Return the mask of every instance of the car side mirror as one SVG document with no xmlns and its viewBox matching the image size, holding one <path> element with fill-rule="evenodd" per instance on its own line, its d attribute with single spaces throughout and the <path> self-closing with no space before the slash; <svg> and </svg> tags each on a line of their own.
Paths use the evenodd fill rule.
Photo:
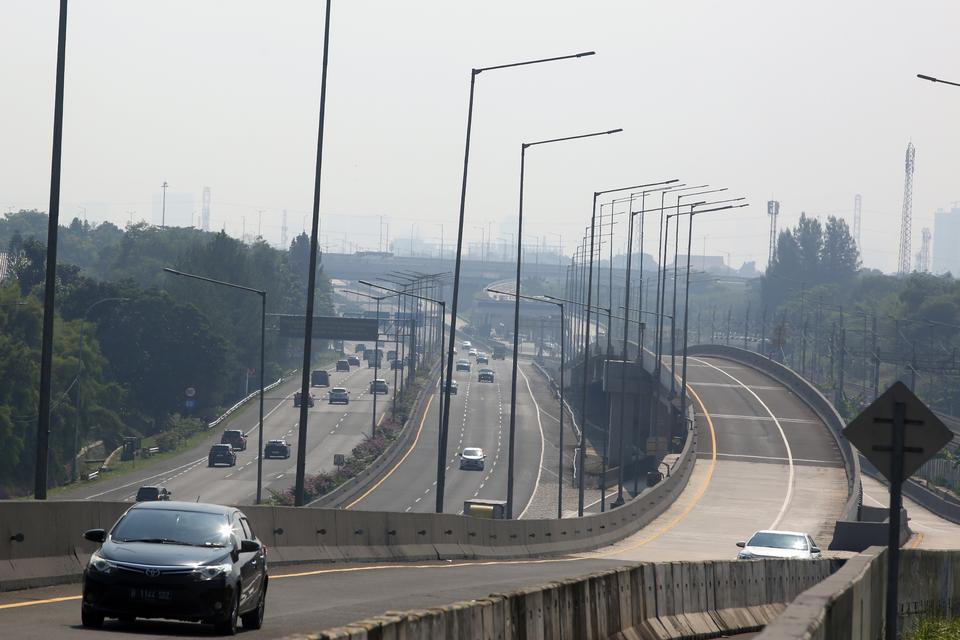
<svg viewBox="0 0 960 640">
<path fill-rule="evenodd" d="M 461 453 L 459 452 L 458 451 L 455 455 L 458 457 L 461 457 Z"/>
<path fill-rule="evenodd" d="M 737 548 L 738 547 L 743 548 L 747 545 L 746 544 L 744 541 L 740 541 L 736 543 Z"/>
<path fill-rule="evenodd" d="M 259 552 L 261 546 L 259 542 L 252 540 L 245 540 L 247 539 L 241 541 L 239 551 L 242 553 L 252 553 Z"/>
<path fill-rule="evenodd" d="M 820 548 L 816 547 L 811 547 L 810 552 L 816 554 L 822 553 L 821 552 Z"/>
<path fill-rule="evenodd" d="M 103 543 L 106 539 L 106 531 L 103 529 L 92 529 L 88 530 L 83 534 L 85 539 L 94 542 L 99 543 Z"/>
</svg>

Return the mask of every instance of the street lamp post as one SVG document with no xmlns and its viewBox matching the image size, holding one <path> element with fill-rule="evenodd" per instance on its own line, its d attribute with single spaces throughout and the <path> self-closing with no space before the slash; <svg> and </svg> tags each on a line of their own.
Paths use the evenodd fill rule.
<svg viewBox="0 0 960 640">
<path fill-rule="evenodd" d="M 553 304 L 559 307 L 560 311 L 560 347 L 561 345 L 559 396 L 560 409 L 559 428 L 559 450 L 557 512 L 557 518 L 562 520 L 563 506 L 563 485 L 564 471 L 563 467 L 564 425 L 565 401 L 564 397 L 565 379 L 565 314 L 563 302 L 491 289 L 486 289 L 491 292 L 532 301 Z"/>
<path fill-rule="evenodd" d="M 257 458 L 257 477 L 256 504 L 260 504 L 262 496 L 262 471 L 263 437 L 264 407 L 264 385 L 265 347 L 265 325 L 267 292 L 266 291 L 214 279 L 194 274 L 187 273 L 165 267 L 163 271 L 179 276 L 207 282 L 213 284 L 254 293 L 260 296 L 261 302 L 260 347 L 260 359 L 259 376 L 260 380 L 259 403 L 258 447 Z M 302 462 L 298 457 L 298 465 Z"/>
<path fill-rule="evenodd" d="M 444 334 L 445 310 L 446 304 L 444 300 L 434 299 L 409 293 L 406 293 L 406 295 L 439 305 L 441 313 L 441 326 L 440 343 L 441 347 L 440 362 L 440 380 L 442 385 L 444 380 L 444 368 L 442 348 L 444 341 Z M 438 448 L 437 473 L 437 486 L 439 487 L 445 475 L 445 451 Z M 442 434 L 444 423 L 444 410 L 441 403 L 439 414 L 438 435 L 438 439 Z M 402 295 L 402 292 L 379 285 L 374 284 L 361 280 L 360 283 L 365 284 L 386 291 Z M 437 513 L 442 513 L 443 509 L 443 503 L 438 493 L 437 501 L 435 507 Z M 444 393 L 442 388 L 439 393 Z"/>
<path fill-rule="evenodd" d="M 936 78 L 928 75 L 922 74 L 917 74 L 917 78 L 929 81 L 935 83 L 940 83 L 960 87 L 960 83 L 945 80 Z"/>
<path fill-rule="evenodd" d="M 516 268 L 515 291 L 518 295 L 515 296 L 512 375 L 511 380 L 510 415 L 508 438 L 508 474 L 506 514 L 507 519 L 513 519 L 514 470 L 515 462 L 514 448 L 515 442 L 517 382 L 519 350 L 520 289 L 521 290 L 523 214 L 523 201 L 526 151 L 531 147 L 618 133 L 623 130 L 616 129 L 571 136 L 543 140 L 521 144 L 521 159 L 517 237 L 517 263 Z"/>
<path fill-rule="evenodd" d="M 575 54 L 506 64 L 474 69 L 471 70 L 464 158 L 459 208 L 456 252 L 451 310 L 451 324 L 449 346 L 444 355 L 447 359 L 447 377 L 444 383 L 443 410 L 444 422 L 440 436 L 440 452 L 445 458 L 448 436 L 449 422 L 450 389 L 453 367 L 453 353 L 456 337 L 456 321 L 458 310 L 460 277 L 465 213 L 465 202 L 468 174 L 476 77 L 483 72 L 564 60 L 575 59 L 594 55 L 593 50 Z M 437 501 L 442 505 L 444 486 L 438 481 L 437 490 Z"/>
<path fill-rule="evenodd" d="M 370 299 L 375 300 L 376 304 L 377 335 L 375 339 L 374 352 L 374 372 L 373 381 L 371 384 L 372 406 L 371 429 L 371 437 L 376 436 L 377 420 L 376 416 L 377 406 L 377 387 L 376 383 L 379 369 L 380 356 L 379 345 L 381 312 L 380 314 L 381 301 L 399 294 L 401 292 L 396 292 L 383 296 L 376 296 L 356 291 L 345 291 L 345 293 L 366 297 Z M 378 288 L 384 288 L 362 281 L 359 283 Z M 394 387 L 394 406 L 396 397 L 396 384 Z"/>
<path fill-rule="evenodd" d="M 73 459 L 71 469 L 71 480 L 76 483 L 77 477 L 77 458 L 79 454 L 79 430 L 81 418 L 81 392 L 82 388 L 81 383 L 81 377 L 85 367 L 83 358 L 84 344 L 84 335 L 87 316 L 92 309 L 102 303 L 111 302 L 124 302 L 129 301 L 129 298 L 121 297 L 108 297 L 96 301 L 89 306 L 85 311 L 82 317 L 83 319 L 80 326 L 78 362 L 78 372 L 76 378 L 77 389 L 75 398 L 76 408 L 73 454 Z"/>
</svg>

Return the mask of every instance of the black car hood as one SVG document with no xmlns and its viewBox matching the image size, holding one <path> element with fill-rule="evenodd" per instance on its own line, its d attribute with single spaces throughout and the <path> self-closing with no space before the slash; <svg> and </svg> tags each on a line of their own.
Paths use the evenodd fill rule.
<svg viewBox="0 0 960 640">
<path fill-rule="evenodd" d="M 99 553 L 104 559 L 135 564 L 163 566 L 192 566 L 212 564 L 217 564 L 228 559 L 230 554 L 226 548 L 218 547 L 202 547 L 171 544 L 132 542 L 116 542 L 109 540 L 102 545 Z"/>
</svg>

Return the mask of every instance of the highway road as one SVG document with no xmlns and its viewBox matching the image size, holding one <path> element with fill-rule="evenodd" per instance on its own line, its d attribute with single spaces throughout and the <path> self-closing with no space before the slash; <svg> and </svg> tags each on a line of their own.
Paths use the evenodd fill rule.
<svg viewBox="0 0 960 640">
<path fill-rule="evenodd" d="M 251 638 L 279 637 L 295 632 L 314 631 L 377 615 L 385 611 L 427 607 L 591 572 L 637 560 L 726 559 L 735 555 L 735 543 L 757 529 L 773 526 L 805 530 L 826 545 L 825 531 L 845 502 L 846 481 L 832 438 L 811 412 L 776 382 L 744 366 L 706 357 L 691 362 L 690 379 L 704 427 L 699 449 L 700 456 L 689 484 L 674 505 L 642 531 L 615 545 L 575 556 L 535 560 L 364 565 L 322 565 L 273 568 L 264 629 L 243 634 Z M 0 632 L 5 637 L 42 638 L 98 635 L 79 628 L 79 586 L 69 585 L 0 594 Z M 111 622 L 103 633 L 115 639 L 148 633 L 155 638 L 200 633 L 195 626 L 139 621 L 127 629 Z"/>
<path fill-rule="evenodd" d="M 451 396 L 444 504 L 444 512 L 462 513 L 464 500 L 474 498 L 505 500 L 507 491 L 508 448 L 511 359 L 489 361 L 488 365 L 477 365 L 471 357 L 472 372 L 455 372 L 454 378 L 458 383 L 458 394 Z M 407 455 L 398 462 L 381 481 L 348 507 L 356 510 L 434 512 L 436 505 L 436 475 L 441 394 L 434 393 L 424 419 L 418 426 L 418 435 Z M 518 385 L 515 458 L 515 514 L 519 516 L 530 500 L 537 482 L 543 442 L 534 404 L 521 376 Z M 484 470 L 460 470 L 457 454 L 466 447 L 481 447 L 486 455 Z M 494 383 L 478 382 L 479 368 L 492 368 L 495 374 Z M 461 348 L 456 359 L 468 357 Z"/>
<path fill-rule="evenodd" d="M 231 504 L 253 504 L 256 495 L 258 406 L 255 398 L 238 412 L 227 427 L 242 429 L 248 436 L 248 450 L 237 453 L 236 467 L 207 467 L 207 454 L 211 444 L 218 442 L 223 429 L 214 429 L 207 440 L 190 450 L 154 464 L 144 463 L 144 469 L 112 478 L 107 475 L 101 481 L 79 485 L 58 495 L 62 499 L 132 500 L 139 486 L 155 484 L 167 487 L 176 499 Z M 350 372 L 336 372 L 330 367 L 330 386 L 344 386 L 352 393 L 349 405 L 329 405 L 326 399 L 328 388 L 314 387 L 315 407 L 309 410 L 306 472 L 310 474 L 333 469 L 333 453 L 348 453 L 371 432 L 373 404 L 368 388 L 374 372 L 364 361 L 360 367 L 352 367 Z M 263 497 L 269 498 L 268 489 L 283 490 L 294 484 L 298 435 L 299 408 L 293 406 L 293 393 L 299 389 L 300 377 L 296 376 L 266 393 L 264 416 L 264 443 L 271 439 L 286 439 L 291 445 L 291 457 L 287 459 L 264 459 L 263 464 Z M 378 395 L 377 412 L 380 417 L 389 410 L 393 387 L 393 371 L 381 369 L 378 375 L 387 379 L 391 390 L 391 396 Z M 347 353 L 354 351 L 352 343 L 347 343 Z"/>
</svg>

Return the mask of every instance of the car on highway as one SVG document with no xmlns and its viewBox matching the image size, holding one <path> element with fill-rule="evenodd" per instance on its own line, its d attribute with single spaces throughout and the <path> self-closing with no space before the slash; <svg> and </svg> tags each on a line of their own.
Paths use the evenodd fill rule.
<svg viewBox="0 0 960 640">
<path fill-rule="evenodd" d="M 385 379 L 381 379 L 377 378 L 379 379 L 372 380 L 369 385 L 369 392 L 374 395 L 387 394 L 389 393 L 388 385 Z"/>
<path fill-rule="evenodd" d="M 464 340 L 462 343 L 462 348 L 467 349 L 469 350 L 472 346 L 472 342 L 468 340 Z"/>
<path fill-rule="evenodd" d="M 478 350 L 474 348 L 470 348 L 472 349 L 469 349 L 468 354 L 469 356 L 476 357 L 478 354 Z"/>
<path fill-rule="evenodd" d="M 294 407 L 300 407 L 302 403 L 301 402 L 301 391 L 294 392 Z M 315 404 L 315 398 L 311 392 L 308 397 L 307 405 L 312 408 Z"/>
<path fill-rule="evenodd" d="M 493 359 L 505 359 L 507 351 L 506 346 L 502 344 L 495 344 L 494 346 L 492 355 Z"/>
<path fill-rule="evenodd" d="M 208 467 L 213 467 L 219 464 L 225 464 L 229 466 L 236 466 L 237 457 L 232 448 L 229 444 L 213 444 L 208 454 Z"/>
<path fill-rule="evenodd" d="M 493 383 L 495 375 L 493 370 L 485 368 L 480 370 L 478 374 L 478 382 L 486 382 Z"/>
<path fill-rule="evenodd" d="M 460 459 L 459 466 L 460 470 L 468 469 L 484 470 L 485 455 L 482 448 L 472 447 L 466 447 L 459 455 Z"/>
<path fill-rule="evenodd" d="M 83 592 L 81 602 L 81 622 L 84 627 L 100 628 L 107 616 L 129 623 L 138 618 L 160 618 L 212 624 L 219 634 L 234 635 L 241 621 L 244 629 L 258 629 L 262 626 L 269 578 L 266 550 L 254 533 L 246 515 L 236 508 L 210 504 L 181 502 L 146 502 L 134 505 L 124 513 L 111 529 L 90 529 L 84 533 L 84 539 L 100 544 L 83 570 Z"/>
<path fill-rule="evenodd" d="M 487 354 L 482 352 L 478 352 L 476 359 L 476 364 L 489 364 L 489 358 Z"/>
<path fill-rule="evenodd" d="M 140 486 L 135 497 L 135 502 L 160 501 L 169 501 L 173 494 L 165 488 L 157 486 Z"/>
<path fill-rule="evenodd" d="M 821 557 L 821 551 L 810 535 L 802 532 L 774 530 L 761 530 L 756 532 L 746 541 L 737 542 L 737 546 L 743 550 L 738 553 L 737 559 L 774 558 L 782 558 L 815 559 Z"/>
<path fill-rule="evenodd" d="M 451 395 L 457 395 L 458 393 L 458 384 L 456 380 L 451 380 L 450 383 L 449 387 L 449 391 Z"/>
<path fill-rule="evenodd" d="M 333 387 L 328 394 L 328 404 L 349 404 L 350 400 L 350 395 L 348 389 L 341 387 Z"/>
<path fill-rule="evenodd" d="M 286 459 L 290 457 L 291 453 L 291 445 L 286 441 L 282 439 L 272 439 L 267 442 L 264 448 L 264 458 L 266 459 L 279 458 Z"/>
<path fill-rule="evenodd" d="M 463 359 L 456 362 L 455 370 L 459 372 L 459 371 L 463 371 L 470 372 L 471 370 L 471 363 L 467 360 Z"/>
<path fill-rule="evenodd" d="M 367 346 L 363 343 L 357 343 L 355 346 L 355 353 L 361 353 L 365 352 Z"/>
<path fill-rule="evenodd" d="M 341 359 L 336 362 L 335 367 L 336 372 L 350 372 L 350 365 L 347 359 Z"/>
<path fill-rule="evenodd" d="M 245 451 L 247 447 L 247 438 L 241 430 L 237 429 L 229 429 L 224 431 L 220 440 L 220 444 L 229 444 L 233 450 Z"/>
<path fill-rule="evenodd" d="M 354 355 L 351 355 L 347 357 L 348 364 L 352 367 L 361 365 L 360 364 L 360 358 Z"/>
<path fill-rule="evenodd" d="M 403 359 L 399 359 L 390 360 L 390 366 L 391 370 L 403 370 L 404 364 Z"/>
<path fill-rule="evenodd" d="M 329 386 L 329 373 L 325 370 L 319 369 L 321 370 L 315 370 L 311 372 L 311 386 L 316 386 L 325 387 Z"/>
<path fill-rule="evenodd" d="M 388 361 L 392 361 L 396 359 L 397 357 L 397 351 L 395 350 L 388 350 L 386 356 Z"/>
</svg>

